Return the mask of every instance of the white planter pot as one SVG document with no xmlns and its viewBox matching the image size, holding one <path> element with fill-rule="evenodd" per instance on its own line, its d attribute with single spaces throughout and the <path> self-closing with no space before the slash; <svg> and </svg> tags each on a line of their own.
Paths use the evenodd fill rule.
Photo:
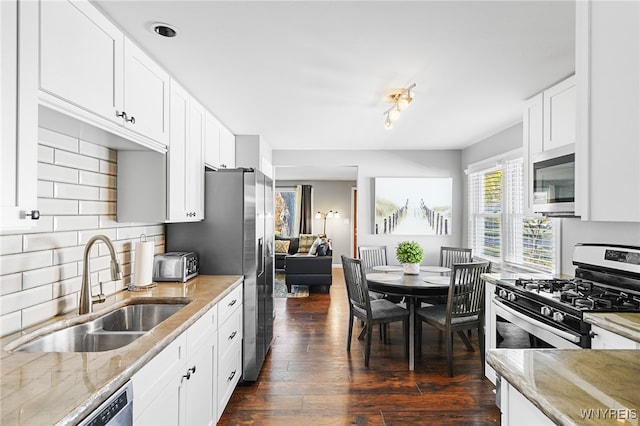
<svg viewBox="0 0 640 426">
<path fill-rule="evenodd" d="M 418 263 L 403 263 L 404 274 L 415 275 L 419 274 L 420 270 L 420 264 Z"/>
</svg>

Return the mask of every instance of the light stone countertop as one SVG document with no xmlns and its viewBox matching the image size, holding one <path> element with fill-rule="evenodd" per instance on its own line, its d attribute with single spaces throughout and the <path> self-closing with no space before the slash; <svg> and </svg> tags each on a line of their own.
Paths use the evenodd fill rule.
<svg viewBox="0 0 640 426">
<path fill-rule="evenodd" d="M 640 350 L 595 350 L 581 349 L 571 350 L 549 349 L 492 349 L 487 352 L 487 361 L 503 379 L 507 381 L 555 423 L 561 425 L 608 425 L 637 424 L 640 411 Z M 584 410 L 600 410 L 621 410 L 616 412 L 628 417 L 637 416 L 626 423 L 616 418 L 585 418 L 586 414 Z"/>
<path fill-rule="evenodd" d="M 600 327 L 634 341 L 640 343 L 640 313 L 622 313 L 610 312 L 608 313 L 585 313 L 583 317 L 586 322 Z"/>
<path fill-rule="evenodd" d="M 185 283 L 159 283 L 154 289 L 138 292 L 122 291 L 108 297 L 106 303 L 94 305 L 94 313 L 88 314 L 91 318 L 99 316 L 100 312 L 115 304 L 120 304 L 132 298 L 156 297 L 161 298 L 190 298 L 191 302 L 143 336 L 130 344 L 113 351 L 85 353 L 45 353 L 7 352 L 5 347 L 26 334 L 44 327 L 51 328 L 60 321 L 72 322 L 78 318 L 77 312 L 59 316 L 39 325 L 0 339 L 0 425 L 36 425 L 75 424 L 87 415 L 109 396 L 128 381 L 137 371 L 181 334 L 216 303 L 237 286 L 242 284 L 243 277 L 235 275 L 206 276 L 201 275 Z"/>
</svg>

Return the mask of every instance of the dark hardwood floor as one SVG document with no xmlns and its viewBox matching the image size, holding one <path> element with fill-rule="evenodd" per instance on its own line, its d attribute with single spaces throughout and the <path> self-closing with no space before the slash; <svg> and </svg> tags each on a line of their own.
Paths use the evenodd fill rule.
<svg viewBox="0 0 640 426">
<path fill-rule="evenodd" d="M 476 333 L 472 338 L 476 352 L 468 352 L 461 341 L 456 338 L 454 345 L 454 378 L 448 377 L 444 344 L 438 332 L 427 326 L 423 326 L 422 357 L 416 361 L 415 372 L 408 371 L 408 362 L 403 353 L 401 323 L 391 324 L 390 343 L 381 343 L 376 333 L 372 345 L 369 369 L 364 367 L 364 340 L 357 340 L 356 328 L 350 354 L 346 352 L 346 340 L 348 312 L 342 269 L 334 268 L 330 294 L 311 293 L 307 298 L 275 299 L 276 316 L 274 327 L 274 340 L 258 380 L 254 383 L 241 384 L 236 389 L 218 425 L 479 425 L 500 423 L 500 413 L 496 406 L 492 385 L 482 374 Z"/>
</svg>

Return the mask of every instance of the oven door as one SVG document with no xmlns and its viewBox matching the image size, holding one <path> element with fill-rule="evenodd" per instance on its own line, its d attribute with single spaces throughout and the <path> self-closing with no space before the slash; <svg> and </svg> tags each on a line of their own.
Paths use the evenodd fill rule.
<svg viewBox="0 0 640 426">
<path fill-rule="evenodd" d="M 558 329 L 516 310 L 511 307 L 504 304 L 498 298 L 493 299 L 495 315 L 514 325 L 528 333 L 545 342 L 555 348 L 564 349 L 580 349 L 581 335 Z"/>
</svg>

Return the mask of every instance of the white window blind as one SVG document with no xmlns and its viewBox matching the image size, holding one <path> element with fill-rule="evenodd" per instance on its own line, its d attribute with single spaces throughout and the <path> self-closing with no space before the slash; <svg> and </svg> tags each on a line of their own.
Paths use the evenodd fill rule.
<svg viewBox="0 0 640 426">
<path fill-rule="evenodd" d="M 555 244 L 553 223 L 550 219 L 526 217 L 524 213 L 523 164 L 522 158 L 517 158 L 488 169 L 478 171 L 469 175 L 469 234 L 470 244 L 475 254 L 496 262 L 505 262 L 547 271 L 553 271 L 555 255 Z"/>
</svg>

